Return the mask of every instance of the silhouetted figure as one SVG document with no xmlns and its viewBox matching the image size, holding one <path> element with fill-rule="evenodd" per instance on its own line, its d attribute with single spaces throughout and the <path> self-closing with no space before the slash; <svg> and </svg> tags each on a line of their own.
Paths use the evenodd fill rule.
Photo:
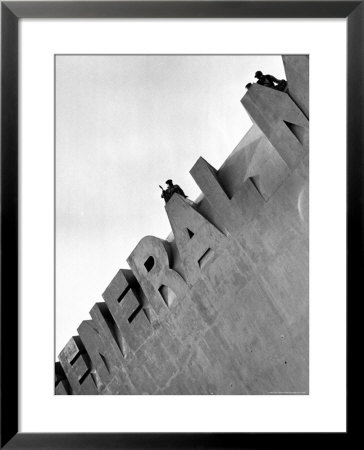
<svg viewBox="0 0 364 450">
<path fill-rule="evenodd" d="M 268 75 L 264 75 L 261 71 L 257 71 L 254 77 L 258 79 L 257 84 L 277 90 L 288 93 L 287 81 L 283 79 L 279 80 L 272 75 L 266 74 Z M 245 86 L 248 90 L 252 84 L 253 83 L 249 83 Z"/>
<path fill-rule="evenodd" d="M 274 76 L 270 75 L 264 75 L 261 71 L 257 71 L 255 74 L 255 79 L 256 77 L 258 79 L 257 83 L 266 87 L 274 88 L 276 82 L 278 85 L 279 80 L 277 80 Z"/>
<path fill-rule="evenodd" d="M 174 185 L 172 180 L 170 179 L 166 181 L 166 183 L 168 186 L 166 190 L 163 190 L 164 189 L 160 186 L 162 190 L 161 198 L 162 198 L 166 201 L 164 202 L 167 203 L 173 195 L 175 193 L 179 194 L 185 198 L 187 198 L 183 191 L 178 185 Z"/>
</svg>

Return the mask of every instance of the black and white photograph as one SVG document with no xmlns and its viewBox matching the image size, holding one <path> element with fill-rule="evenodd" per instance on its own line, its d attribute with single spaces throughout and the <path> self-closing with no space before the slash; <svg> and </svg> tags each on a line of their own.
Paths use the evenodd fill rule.
<svg viewBox="0 0 364 450">
<path fill-rule="evenodd" d="M 55 146 L 54 151 L 55 198 L 55 395 L 309 395 L 309 56 L 305 54 L 251 54 L 55 54 L 54 59 Z"/>
</svg>

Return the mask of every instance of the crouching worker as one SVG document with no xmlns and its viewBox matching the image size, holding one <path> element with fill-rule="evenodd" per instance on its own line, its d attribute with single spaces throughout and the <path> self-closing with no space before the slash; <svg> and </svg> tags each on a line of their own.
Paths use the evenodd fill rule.
<svg viewBox="0 0 364 450">
<path fill-rule="evenodd" d="M 179 194 L 185 198 L 187 198 L 183 191 L 178 185 L 174 185 L 172 180 L 170 179 L 165 182 L 168 186 L 165 191 L 161 186 L 159 186 L 162 190 L 161 198 L 165 199 L 165 203 L 167 203 L 173 195 L 175 193 Z"/>
<path fill-rule="evenodd" d="M 274 89 L 279 91 L 288 93 L 288 90 L 287 81 L 283 79 L 279 80 L 272 75 L 266 74 L 268 75 L 264 75 L 261 71 L 257 71 L 254 77 L 258 79 L 257 84 Z M 251 87 L 252 83 L 249 83 L 245 86 L 247 90 Z"/>
</svg>

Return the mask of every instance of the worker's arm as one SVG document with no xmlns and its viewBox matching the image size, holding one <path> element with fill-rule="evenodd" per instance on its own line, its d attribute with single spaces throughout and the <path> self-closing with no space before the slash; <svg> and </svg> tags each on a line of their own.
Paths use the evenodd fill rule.
<svg viewBox="0 0 364 450">
<path fill-rule="evenodd" d="M 272 82 L 279 83 L 281 80 L 276 79 L 275 77 L 271 75 L 268 75 L 266 76 L 268 80 Z"/>
<path fill-rule="evenodd" d="M 186 196 L 181 188 L 177 185 L 175 185 L 175 192 L 181 195 L 186 198 Z"/>
</svg>

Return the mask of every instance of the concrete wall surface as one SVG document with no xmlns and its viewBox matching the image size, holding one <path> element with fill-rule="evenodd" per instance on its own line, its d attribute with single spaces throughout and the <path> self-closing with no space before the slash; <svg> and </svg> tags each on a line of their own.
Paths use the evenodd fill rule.
<svg viewBox="0 0 364 450">
<path fill-rule="evenodd" d="M 308 268 L 309 252 L 308 229 L 309 141 L 308 100 L 308 56 L 282 56 L 290 92 L 285 93 L 255 84 L 249 88 L 241 101 L 254 124 L 218 171 L 200 157 L 190 172 L 203 194 L 195 203 L 175 194 L 165 206 L 173 234 L 166 240 L 147 235 L 140 241 L 127 260 L 131 270 L 120 269 L 103 292 L 103 302 L 96 303 L 90 312 L 91 320 L 82 321 L 78 329 L 78 335 L 71 338 L 59 355 L 56 365 L 56 394 L 270 394 L 286 393 L 309 394 Z"/>
</svg>

